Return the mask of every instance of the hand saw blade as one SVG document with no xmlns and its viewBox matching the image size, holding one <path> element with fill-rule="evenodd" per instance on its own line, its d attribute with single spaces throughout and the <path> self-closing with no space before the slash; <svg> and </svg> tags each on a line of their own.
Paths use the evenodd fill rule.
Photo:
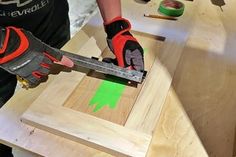
<svg viewBox="0 0 236 157">
<path fill-rule="evenodd" d="M 86 57 L 68 52 L 61 50 L 56 50 L 62 53 L 64 55 L 72 60 L 76 66 L 72 69 L 78 71 L 80 69 L 77 67 L 82 67 L 106 74 L 107 74 L 122 78 L 139 83 L 142 83 L 143 80 L 146 72 L 142 72 L 134 70 L 131 70 L 117 66 L 111 63 L 107 63 L 105 62 L 99 61 L 96 59 Z"/>
</svg>

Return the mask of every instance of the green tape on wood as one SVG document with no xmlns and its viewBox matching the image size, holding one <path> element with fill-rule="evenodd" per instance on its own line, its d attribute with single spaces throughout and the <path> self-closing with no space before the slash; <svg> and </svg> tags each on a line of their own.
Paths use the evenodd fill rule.
<svg viewBox="0 0 236 157">
<path fill-rule="evenodd" d="M 148 48 L 143 48 L 144 53 L 145 55 L 148 51 Z"/>
<path fill-rule="evenodd" d="M 163 0 L 160 4 L 159 9 L 158 7 L 159 12 L 165 15 L 170 16 L 176 17 L 181 16 L 184 12 L 184 7 L 185 7 L 183 3 L 175 0 Z"/>
<path fill-rule="evenodd" d="M 127 80 L 124 80 L 124 79 L 112 76 L 109 76 L 107 80 L 102 81 L 102 82 L 100 85 L 92 98 L 89 103 L 89 106 L 95 106 L 93 112 L 96 112 L 100 110 L 104 107 L 107 106 L 111 108 L 111 109 L 115 109 L 121 97 L 123 92 L 125 89 L 127 82 Z M 148 48 L 143 48 L 144 52 L 144 54 L 148 52 Z"/>
<path fill-rule="evenodd" d="M 95 105 L 93 112 L 96 112 L 100 110 L 104 107 L 107 106 L 111 108 L 112 109 L 116 108 L 118 102 L 121 97 L 123 92 L 125 88 L 126 81 L 122 79 L 114 77 L 109 77 L 109 80 L 104 80 L 98 88 L 95 94 L 89 103 L 90 106 L 94 106 Z"/>
</svg>

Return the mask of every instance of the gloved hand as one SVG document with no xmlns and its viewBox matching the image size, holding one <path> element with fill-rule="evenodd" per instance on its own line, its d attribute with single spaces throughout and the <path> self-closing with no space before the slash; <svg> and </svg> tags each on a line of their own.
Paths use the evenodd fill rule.
<svg viewBox="0 0 236 157">
<path fill-rule="evenodd" d="M 9 27 L 3 28 L 0 27 L 0 67 L 12 74 L 17 75 L 23 78 L 28 81 L 30 87 L 34 87 L 41 83 L 49 74 L 51 65 L 55 62 L 63 61 L 61 64 L 71 67 L 73 66 L 73 62 L 68 59 L 64 57 L 58 52 L 57 52 L 51 47 L 42 42 L 31 34 L 31 33 L 25 30 L 13 27 Z"/>
<path fill-rule="evenodd" d="M 107 33 L 107 37 L 108 45 L 111 50 L 115 55 L 119 66 L 124 67 L 128 67 L 136 70 L 143 71 L 144 69 L 143 49 L 135 38 L 130 34 L 131 25 L 129 21 L 125 19 L 120 17 L 117 17 L 110 21 L 111 22 L 104 23 L 105 31 Z"/>
</svg>

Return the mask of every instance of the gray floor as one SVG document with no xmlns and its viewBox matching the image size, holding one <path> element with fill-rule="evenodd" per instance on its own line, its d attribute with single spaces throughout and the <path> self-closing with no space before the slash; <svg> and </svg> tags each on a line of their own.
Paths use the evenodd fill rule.
<svg viewBox="0 0 236 157">
<path fill-rule="evenodd" d="M 68 0 L 70 8 L 69 17 L 70 15 L 71 27 L 71 36 L 72 36 L 78 31 L 79 31 L 82 26 L 88 21 L 92 14 L 94 14 L 97 10 L 96 0 L 86 0 L 88 1 L 80 0 Z M 38 155 L 32 154 L 33 153 L 23 151 L 18 149 L 14 149 L 13 151 L 14 157 L 39 157 Z M 20 88 L 18 84 L 18 89 Z"/>
</svg>

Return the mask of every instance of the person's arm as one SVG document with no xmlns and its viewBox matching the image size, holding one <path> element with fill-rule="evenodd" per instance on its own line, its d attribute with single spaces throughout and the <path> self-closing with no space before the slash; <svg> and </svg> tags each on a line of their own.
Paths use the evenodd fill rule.
<svg viewBox="0 0 236 157">
<path fill-rule="evenodd" d="M 103 17 L 105 32 L 107 33 L 107 37 L 108 45 L 115 55 L 119 66 L 124 67 L 128 67 L 132 69 L 143 71 L 144 69 L 143 49 L 142 48 L 138 42 L 132 35 L 130 32 L 131 28 L 131 26 L 130 22 L 126 19 L 122 17 L 121 8 L 121 1 L 119 0 L 97 0 L 98 5 L 102 16 Z"/>
<path fill-rule="evenodd" d="M 119 0 L 97 0 L 98 5 L 102 16 L 105 23 L 110 21 L 116 17 L 120 17 L 122 16 L 121 13 L 121 1 Z"/>
</svg>

